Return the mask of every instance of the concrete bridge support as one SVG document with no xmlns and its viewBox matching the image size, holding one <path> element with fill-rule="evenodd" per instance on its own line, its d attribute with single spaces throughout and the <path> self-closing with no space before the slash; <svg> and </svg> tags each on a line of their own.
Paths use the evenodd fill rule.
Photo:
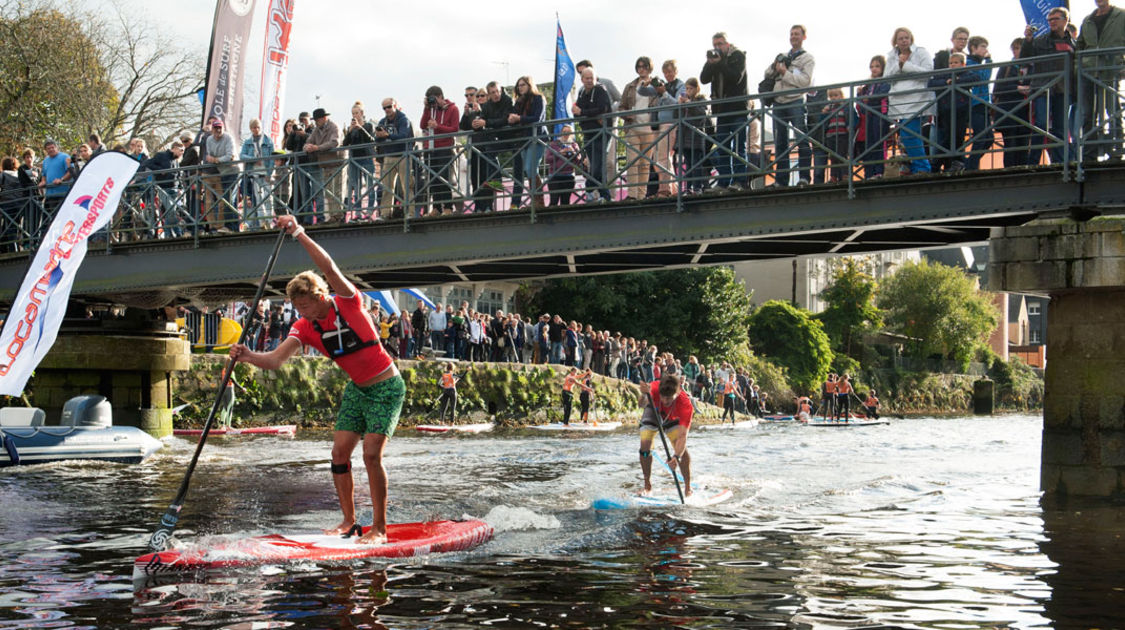
<svg viewBox="0 0 1125 630">
<path fill-rule="evenodd" d="M 190 369 L 190 345 L 178 334 L 169 335 L 155 331 L 120 332 L 115 334 L 66 333 L 64 328 L 52 349 L 37 368 L 32 381 L 34 405 L 46 410 L 48 424 L 58 423 L 64 403 L 70 398 L 82 394 L 102 394 L 112 404 L 114 425 L 137 426 L 158 438 L 172 433 L 173 372 Z"/>
<path fill-rule="evenodd" d="M 1042 448 L 1041 488 L 1047 498 L 1086 497 L 1125 498 L 1125 216 L 1099 217 L 1083 222 L 1066 219 L 1041 220 L 1026 225 L 993 230 L 988 286 L 999 291 L 1049 293 L 1048 322 L 1048 353 Z"/>
</svg>

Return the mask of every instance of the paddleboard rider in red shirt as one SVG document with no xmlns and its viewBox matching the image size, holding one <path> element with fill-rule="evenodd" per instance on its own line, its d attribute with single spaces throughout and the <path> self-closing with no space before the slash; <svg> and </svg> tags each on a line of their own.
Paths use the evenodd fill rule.
<svg viewBox="0 0 1125 630">
<path fill-rule="evenodd" d="M 339 526 L 324 530 L 327 535 L 351 535 L 357 533 L 351 460 L 354 449 L 361 442 L 373 505 L 373 522 L 370 530 L 357 539 L 358 544 L 381 544 L 386 542 L 386 514 L 388 481 L 383 462 L 383 452 L 397 425 L 405 395 L 405 384 L 391 358 L 379 342 L 379 336 L 363 307 L 362 296 L 353 284 L 345 278 L 328 253 L 310 238 L 292 216 L 278 216 L 275 223 L 302 245 L 324 277 L 312 271 L 301 272 L 287 284 L 286 293 L 302 318 L 293 323 L 288 337 L 270 352 L 254 352 L 241 344 L 232 345 L 230 352 L 231 359 L 249 363 L 263 369 L 276 369 L 308 345 L 330 358 L 352 378 L 345 388 L 338 413 L 331 456 L 333 480 L 343 516 Z"/>
<path fill-rule="evenodd" d="M 689 395 L 681 390 L 679 377 L 672 373 L 665 373 L 660 380 L 652 382 L 646 391 L 641 392 L 639 403 L 643 410 L 640 425 L 640 462 L 643 475 L 645 495 L 650 494 L 652 489 L 650 479 L 653 453 L 652 443 L 662 425 L 672 447 L 672 456 L 666 463 L 674 472 L 679 466 L 684 482 L 684 495 L 688 497 L 692 493 L 690 479 L 690 455 L 686 446 L 687 437 L 691 424 L 693 409 Z"/>
</svg>

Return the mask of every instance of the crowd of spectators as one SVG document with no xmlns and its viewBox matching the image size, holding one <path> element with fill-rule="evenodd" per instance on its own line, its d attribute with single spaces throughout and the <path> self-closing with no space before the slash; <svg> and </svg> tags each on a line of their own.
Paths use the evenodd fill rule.
<svg viewBox="0 0 1125 630">
<path fill-rule="evenodd" d="M 845 89 L 820 89 L 807 29 L 798 23 L 788 30 L 788 45 L 755 76 L 746 55 L 721 32 L 715 34 L 697 77 L 682 79 L 676 59 L 656 64 L 648 55 L 636 58 L 636 75 L 619 90 L 586 59 L 575 65 L 580 79 L 570 112 L 574 118 L 555 132 L 548 128 L 546 99 L 530 76 L 520 76 L 509 94 L 497 81 L 466 88 L 461 108 L 436 85 L 426 90 L 417 129 L 394 97 L 381 100 L 382 116 L 370 118 L 359 100 L 342 126 L 323 107 L 284 122 L 284 137 L 275 145 L 254 119 L 240 147 L 219 118 L 151 155 L 139 137 L 114 148 L 140 161 L 141 171 L 114 227 L 135 237 L 178 237 L 200 231 L 232 232 L 265 227 L 275 212 L 296 213 L 306 225 L 539 207 L 730 191 L 766 184 L 780 188 L 906 174 L 980 169 L 983 158 L 998 148 L 1007 167 L 1068 160 L 1121 158 L 1121 100 L 1118 87 L 1125 43 L 1125 12 L 1103 0 L 1095 0 L 1095 11 L 1075 24 L 1065 8 L 1052 9 L 1044 32 L 1029 27 L 1009 45 L 1014 62 L 993 66 L 988 39 L 961 26 L 952 31 L 951 46 L 932 54 L 903 26 L 893 32 L 888 53 L 870 57 L 868 78 Z M 38 163 L 33 149 L 3 160 L 0 190 L 3 247 L 9 251 L 56 209 L 85 162 L 107 149 L 94 134 L 68 154 L 52 140 L 44 142 L 45 157 Z M 1092 154 L 1075 155 L 1078 135 L 1096 144 Z M 762 148 L 762 125 L 772 123 L 773 152 Z M 1073 79 L 1077 64 L 1086 77 L 1082 83 Z"/>
</svg>

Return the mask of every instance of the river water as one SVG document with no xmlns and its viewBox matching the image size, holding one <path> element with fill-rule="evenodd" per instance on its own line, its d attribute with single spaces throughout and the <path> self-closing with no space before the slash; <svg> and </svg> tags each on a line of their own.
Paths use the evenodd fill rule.
<svg viewBox="0 0 1125 630">
<path fill-rule="evenodd" d="M 1125 624 L 1125 611 L 1089 606 L 1076 613 L 1053 605 L 1053 579 L 1063 572 L 1049 555 L 1054 518 L 1039 503 L 1040 417 L 1008 416 L 989 418 L 900 419 L 889 425 L 836 430 L 769 424 L 749 429 L 696 427 L 690 439 L 696 483 L 733 489 L 734 498 L 717 506 L 596 512 L 589 507 L 595 497 L 623 495 L 638 488 L 637 441 L 633 431 L 565 436 L 525 430 L 470 436 L 421 434 L 401 429 L 388 448 L 392 522 L 473 516 L 485 518 L 497 528 L 494 540 L 472 551 L 393 562 L 257 567 L 152 584 L 132 583 L 131 567 L 178 487 L 195 441 L 170 437 L 164 450 L 143 465 L 64 464 L 0 470 L 0 628 L 443 628 L 498 627 L 871 628 L 1115 627 Z M 339 520 L 328 468 L 329 432 L 302 432 L 296 437 L 211 437 L 198 466 L 177 534 L 186 544 L 230 534 L 308 531 Z M 667 471 L 653 471 L 657 488 L 672 489 Z M 366 488 L 358 454 L 354 460 L 357 488 Z M 1087 575 L 1091 583 L 1120 577 Z"/>
</svg>

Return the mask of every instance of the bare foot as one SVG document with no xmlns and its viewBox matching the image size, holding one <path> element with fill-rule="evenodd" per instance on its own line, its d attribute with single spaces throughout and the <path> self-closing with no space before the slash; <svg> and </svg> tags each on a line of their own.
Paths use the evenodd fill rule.
<svg viewBox="0 0 1125 630">
<path fill-rule="evenodd" d="M 369 545 L 377 545 L 384 544 L 388 541 L 385 533 L 377 533 L 372 529 L 362 536 L 356 539 L 356 544 Z"/>
<path fill-rule="evenodd" d="M 353 528 L 354 522 L 344 520 L 336 527 L 329 529 L 324 529 L 323 531 L 325 535 L 341 535 Z"/>
<path fill-rule="evenodd" d="M 687 497 L 688 497 L 692 495 L 692 491 L 691 487 L 685 487 L 684 492 L 685 499 Z"/>
<path fill-rule="evenodd" d="M 651 496 L 652 492 L 652 488 L 651 483 L 646 481 L 644 484 L 644 488 L 640 496 Z"/>
</svg>

